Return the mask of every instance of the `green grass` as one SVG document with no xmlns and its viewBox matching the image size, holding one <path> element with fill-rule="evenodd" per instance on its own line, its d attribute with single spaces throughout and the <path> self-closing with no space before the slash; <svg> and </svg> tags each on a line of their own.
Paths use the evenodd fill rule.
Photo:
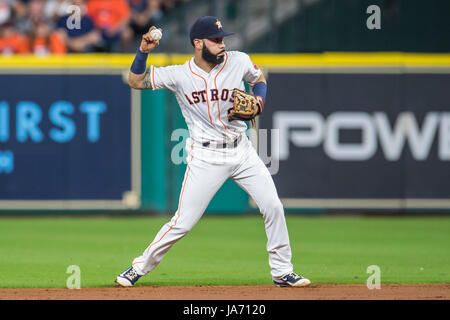
<svg viewBox="0 0 450 320">
<path fill-rule="evenodd" d="M 366 271 L 369 265 L 378 265 L 381 269 L 381 283 L 435 283 L 450 282 L 450 217 L 414 217 L 406 218 L 372 217 L 309 217 L 288 215 L 287 219 L 295 271 L 308 277 L 315 283 L 365 283 L 369 275 Z M 114 217 L 77 217 L 39 218 L 0 218 L 0 287 L 65 287 L 68 276 L 66 272 L 68 265 L 78 265 L 81 269 L 81 287 L 97 287 L 112 286 L 116 275 L 129 266 L 133 258 L 140 255 L 152 240 L 163 224 L 169 221 L 171 217 Z M 271 280 L 266 249 L 266 237 L 262 218 L 255 215 L 240 217 L 204 216 L 186 237 L 174 245 L 157 268 L 139 281 L 138 285 L 231 285 L 270 284 Z"/>
</svg>

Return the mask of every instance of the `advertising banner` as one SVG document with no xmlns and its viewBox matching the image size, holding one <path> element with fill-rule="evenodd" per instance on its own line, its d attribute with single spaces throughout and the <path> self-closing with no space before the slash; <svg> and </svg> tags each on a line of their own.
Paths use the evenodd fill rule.
<svg viewBox="0 0 450 320">
<path fill-rule="evenodd" d="M 278 136 L 272 135 L 272 153 L 279 162 L 279 170 L 273 175 L 280 197 L 287 207 L 346 208 L 450 208 L 450 74 L 437 73 L 270 73 L 266 107 L 259 123 L 260 129 L 276 129 Z"/>
<path fill-rule="evenodd" d="M 78 74 L 1 74 L 0 79 L 0 209 L 12 208 L 16 209 L 67 208 L 122 208 L 122 200 L 132 189 L 131 154 L 132 150 L 131 127 L 131 91 L 120 75 Z"/>
</svg>

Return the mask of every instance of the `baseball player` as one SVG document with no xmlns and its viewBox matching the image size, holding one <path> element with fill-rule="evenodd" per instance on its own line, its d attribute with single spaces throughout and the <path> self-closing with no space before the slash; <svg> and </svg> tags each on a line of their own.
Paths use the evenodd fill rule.
<svg viewBox="0 0 450 320">
<path fill-rule="evenodd" d="M 291 251 L 283 207 L 270 174 L 246 135 L 247 124 L 233 116 L 233 88 L 244 90 L 244 81 L 250 84 L 257 101 L 253 116 L 260 114 L 263 110 L 267 87 L 265 78 L 261 70 L 252 62 L 247 54 L 237 51 L 226 51 L 223 38 L 232 34 L 224 31 L 221 23 L 216 17 L 205 16 L 198 19 L 190 29 L 190 40 L 194 50 L 194 56 L 182 65 L 146 68 L 148 53 L 158 46 L 160 36 L 152 38 L 153 34 L 159 34 L 155 27 L 151 27 L 148 33 L 143 35 L 140 47 L 130 69 L 129 84 L 132 88 L 156 90 L 166 88 L 172 91 L 175 95 L 189 130 L 189 137 L 186 142 L 187 166 L 179 197 L 178 207 L 172 219 L 164 225 L 141 255 L 133 260 L 131 267 L 118 275 L 115 281 L 119 286 L 133 286 L 139 278 L 153 270 L 161 261 L 170 248 L 190 231 L 201 217 L 213 197 L 227 179 L 231 178 L 254 199 L 264 219 L 267 240 L 267 248 L 273 283 L 278 286 L 289 287 L 300 287 L 310 285 L 309 280 L 293 272 L 291 261 Z"/>
</svg>

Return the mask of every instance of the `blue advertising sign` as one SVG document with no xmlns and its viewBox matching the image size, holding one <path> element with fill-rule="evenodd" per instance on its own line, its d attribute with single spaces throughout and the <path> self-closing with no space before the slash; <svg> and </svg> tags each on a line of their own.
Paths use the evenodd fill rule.
<svg viewBox="0 0 450 320">
<path fill-rule="evenodd" d="M 121 75 L 81 75 L 77 74 L 57 75 L 46 74 L 32 75 L 2 75 L 0 77 L 0 210 L 2 200 L 120 200 L 127 191 L 131 190 L 131 92 L 129 86 L 123 82 Z"/>
</svg>

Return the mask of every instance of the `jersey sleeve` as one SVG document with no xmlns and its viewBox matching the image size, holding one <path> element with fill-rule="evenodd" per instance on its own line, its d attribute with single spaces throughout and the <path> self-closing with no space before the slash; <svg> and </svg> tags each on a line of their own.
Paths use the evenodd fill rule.
<svg viewBox="0 0 450 320">
<path fill-rule="evenodd" d="M 151 65 L 149 69 L 150 74 L 151 84 L 153 90 L 164 89 L 166 88 L 172 91 L 176 91 L 177 81 L 176 82 L 177 76 L 178 66 L 156 67 Z"/>
<path fill-rule="evenodd" d="M 243 80 L 247 82 L 252 85 L 259 79 L 262 73 L 261 69 L 255 64 L 251 61 L 250 57 L 246 54 L 243 54 L 244 66 L 244 73 Z"/>
</svg>

